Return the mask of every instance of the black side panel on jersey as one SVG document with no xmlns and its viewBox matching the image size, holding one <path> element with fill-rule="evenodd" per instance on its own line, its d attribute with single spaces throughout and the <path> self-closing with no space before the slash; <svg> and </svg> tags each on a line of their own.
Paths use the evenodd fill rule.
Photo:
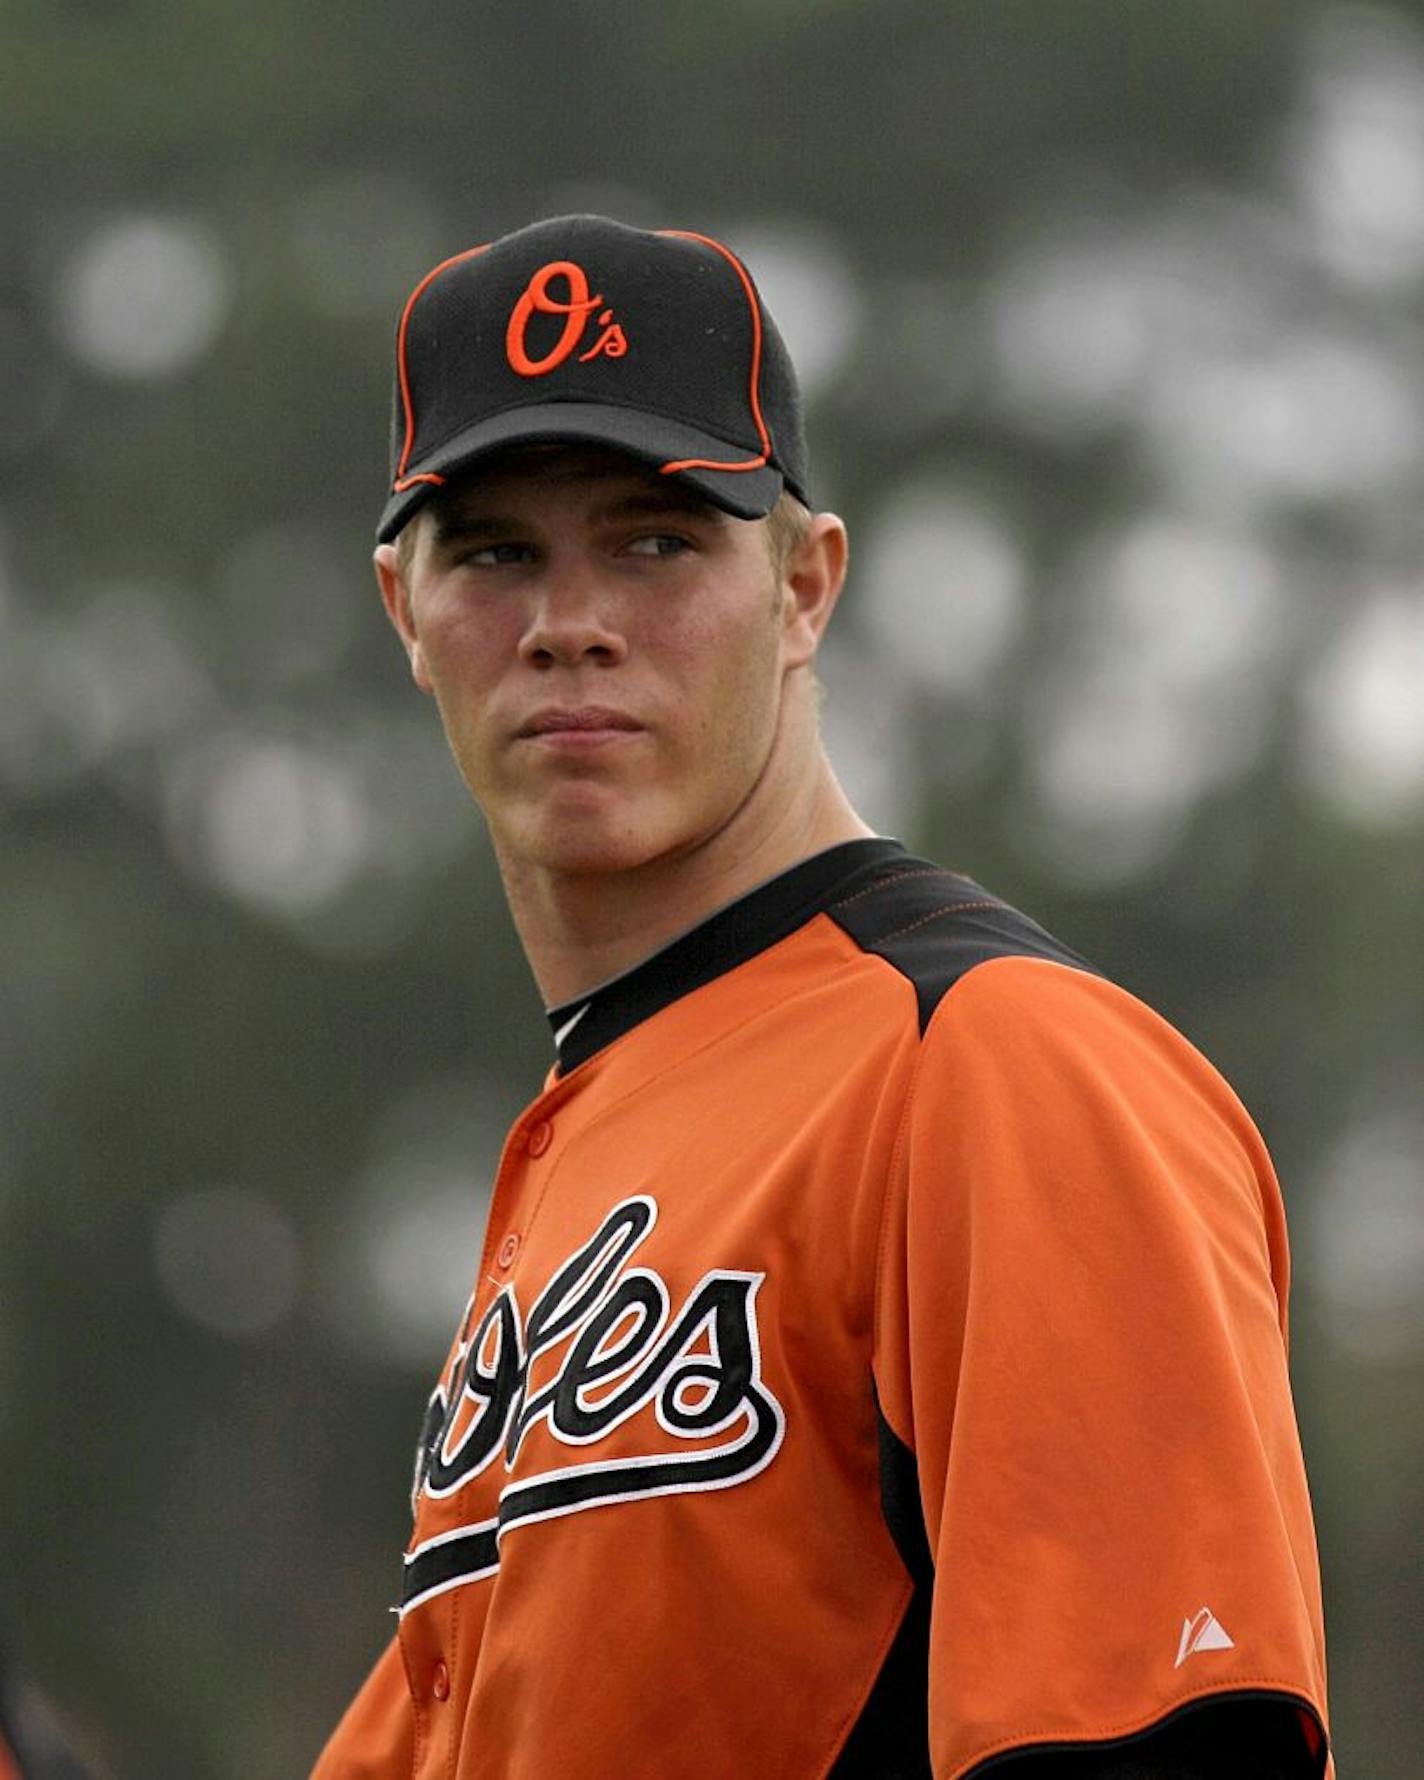
<svg viewBox="0 0 1424 1780">
<path fill-rule="evenodd" d="M 924 1523 L 915 1455 L 897 1436 L 881 1412 L 877 1400 L 876 1413 L 879 1453 L 879 1477 L 882 1513 L 907 1572 L 917 1588 L 929 1592 L 934 1582 L 934 1563 Z"/>
<path fill-rule="evenodd" d="M 865 950 L 881 956 L 911 981 L 917 993 L 921 1031 L 926 1027 L 941 999 L 959 978 L 977 965 L 998 957 L 1023 956 L 1050 960 L 1098 975 L 1094 967 L 1031 920 L 967 878 L 908 854 L 898 859 L 877 863 L 862 871 L 826 909 L 825 913 Z"/>
<path fill-rule="evenodd" d="M 887 1525 L 915 1587 L 915 1593 L 871 1693 L 827 1780 L 933 1780 L 928 1735 L 928 1649 L 934 1569 L 921 1511 L 918 1476 L 913 1453 L 897 1437 L 877 1409 L 881 1499 Z"/>
<path fill-rule="evenodd" d="M 928 1647 L 931 1594 L 928 1588 L 917 1589 L 865 1706 L 826 1780 L 934 1780 L 929 1749 L 927 1697 Z"/>
</svg>

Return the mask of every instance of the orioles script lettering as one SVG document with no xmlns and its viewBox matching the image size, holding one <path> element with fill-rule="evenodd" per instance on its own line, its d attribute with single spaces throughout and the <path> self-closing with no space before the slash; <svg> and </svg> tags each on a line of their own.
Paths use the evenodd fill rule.
<svg viewBox="0 0 1424 1780">
<path fill-rule="evenodd" d="M 511 1526 L 652 1495 L 732 1487 L 761 1471 L 778 1451 L 784 1429 L 783 1409 L 763 1382 L 755 1302 L 764 1274 L 729 1270 L 708 1272 L 673 1316 L 667 1286 L 655 1270 L 628 1264 L 657 1219 L 657 1202 L 641 1194 L 616 1205 L 590 1239 L 558 1269 L 523 1318 L 514 1285 L 503 1287 L 472 1330 L 467 1328 L 430 1403 L 417 1457 L 413 1502 L 419 1526 L 421 1498 L 450 1498 L 500 1457 L 512 1480 L 499 1491 L 496 1512 L 478 1521 L 419 1543 L 407 1555 L 403 1606 L 498 1569 L 498 1542 Z M 591 1449 L 588 1460 L 526 1474 L 519 1461 L 529 1433 L 541 1421 L 563 1446 Z M 609 1432 L 641 1414 L 644 1422 L 635 1453 L 614 1458 L 596 1451 Z"/>
<path fill-rule="evenodd" d="M 506 330 L 506 354 L 511 367 L 523 377 L 545 376 L 564 362 L 582 340 L 590 315 L 604 303 L 601 294 L 590 295 L 587 274 L 573 261 L 554 261 L 538 269 L 512 310 Z M 591 346 L 579 355 L 580 364 L 596 357 L 621 358 L 628 352 L 628 342 L 611 308 L 603 308 L 597 319 L 602 331 Z M 563 316 L 563 328 L 553 346 L 539 359 L 530 357 L 527 336 L 530 323 L 536 313 Z M 567 296 L 554 296 L 551 286 L 556 279 L 565 283 Z"/>
</svg>

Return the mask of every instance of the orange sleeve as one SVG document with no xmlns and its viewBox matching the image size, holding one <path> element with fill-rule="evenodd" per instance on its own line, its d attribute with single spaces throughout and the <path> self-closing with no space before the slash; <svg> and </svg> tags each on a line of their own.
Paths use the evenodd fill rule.
<svg viewBox="0 0 1424 1780">
<path fill-rule="evenodd" d="M 1190 1701 L 1221 1692 L 1286 1694 L 1325 1720 L 1323 1633 L 1312 1520 L 1286 1368 L 1287 1247 L 1280 1195 L 1261 1140 L 1226 1084 L 1174 1029 L 1112 984 L 1054 963 L 1008 957 L 978 966 L 946 994 L 926 1033 L 892 1171 L 882 1249 L 875 1380 L 886 1422 L 913 1455 L 935 1574 L 930 1640 L 930 1739 L 937 1780 L 954 1780 L 1010 1748 L 1131 1736 Z"/>
</svg>

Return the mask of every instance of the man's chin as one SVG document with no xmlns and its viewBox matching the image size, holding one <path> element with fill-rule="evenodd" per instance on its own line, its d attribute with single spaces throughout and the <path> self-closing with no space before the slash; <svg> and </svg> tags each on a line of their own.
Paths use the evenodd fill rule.
<svg viewBox="0 0 1424 1780">
<path fill-rule="evenodd" d="M 539 833 L 506 837 L 500 853 L 507 861 L 551 876 L 568 877 L 613 877 L 638 872 L 665 855 L 666 850 L 653 835 L 614 825 L 583 821 L 542 823 Z"/>
</svg>

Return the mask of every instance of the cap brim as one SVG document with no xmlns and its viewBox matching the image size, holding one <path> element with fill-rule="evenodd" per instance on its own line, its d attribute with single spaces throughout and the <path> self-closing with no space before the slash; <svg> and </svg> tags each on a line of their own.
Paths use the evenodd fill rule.
<svg viewBox="0 0 1424 1780">
<path fill-rule="evenodd" d="M 665 417 L 613 406 L 567 401 L 515 409 L 486 419 L 411 466 L 406 475 L 447 477 L 466 471 L 499 452 L 515 445 L 566 442 L 604 445 L 623 452 L 659 471 L 665 464 L 692 461 L 733 465 L 753 455 L 740 447 Z M 758 519 L 771 512 L 785 485 L 781 470 L 767 464 L 746 468 L 685 468 L 675 476 L 724 511 L 743 519 Z M 421 506 L 440 490 L 438 484 L 421 480 L 390 494 L 377 529 L 378 542 L 390 542 Z"/>
</svg>

